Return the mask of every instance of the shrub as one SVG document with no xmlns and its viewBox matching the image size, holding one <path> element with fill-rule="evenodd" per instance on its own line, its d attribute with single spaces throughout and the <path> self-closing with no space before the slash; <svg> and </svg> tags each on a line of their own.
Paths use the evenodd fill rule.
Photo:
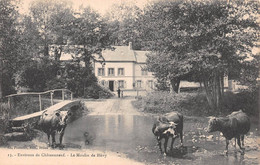
<svg viewBox="0 0 260 165">
<path fill-rule="evenodd" d="M 225 93 L 223 97 L 223 101 L 220 107 L 220 111 L 210 111 L 208 103 L 206 99 L 205 93 L 201 92 L 185 93 L 179 93 L 179 94 L 160 91 L 153 92 L 142 98 L 134 101 L 133 104 L 136 108 L 149 113 L 165 113 L 173 111 L 178 111 L 186 115 L 198 116 L 207 115 L 205 116 L 212 115 L 225 115 L 229 114 L 234 111 L 241 109 L 249 115 L 258 115 L 258 93 L 256 89 L 254 92 L 248 91 L 243 91 L 239 93 L 235 94 L 230 92 Z"/>
<path fill-rule="evenodd" d="M 11 99 L 11 105 L 10 118 L 12 118 L 23 115 L 30 114 L 36 112 L 37 112 L 40 110 L 39 99 L 38 97 L 26 96 L 16 96 Z M 43 110 L 51 106 L 51 103 L 49 99 L 43 99 L 43 97 L 41 101 L 42 103 L 42 110 Z"/>
<path fill-rule="evenodd" d="M 187 114 L 193 114 L 195 110 L 196 112 L 197 110 L 196 115 L 200 115 L 200 114 L 208 111 L 207 106 L 205 106 L 206 102 L 206 99 L 204 95 L 200 93 L 182 93 L 176 94 L 178 93 L 172 93 L 164 91 L 156 91 L 151 93 L 150 93 L 146 96 L 133 102 L 134 106 L 146 112 L 153 113 L 165 113 L 173 111 L 178 111 Z"/>
<path fill-rule="evenodd" d="M 96 99 L 101 98 L 109 98 L 113 96 L 114 94 L 107 89 L 103 87 L 98 84 L 94 83 L 96 84 L 93 84 L 85 89 L 84 96 L 84 98 L 92 98 Z"/>
<path fill-rule="evenodd" d="M 245 90 L 236 94 L 229 92 L 225 93 L 225 95 L 224 95 L 221 107 L 223 112 L 229 113 L 233 111 L 240 110 L 240 109 L 250 115 L 258 115 L 259 111 L 258 113 L 258 92 L 257 90 L 251 91 Z"/>
<path fill-rule="evenodd" d="M 9 109 L 10 111 L 8 104 L 6 103 L 0 102 L 0 146 L 5 145 L 7 144 L 7 140 L 4 136 L 4 134 L 8 128 L 9 126 Z"/>
</svg>

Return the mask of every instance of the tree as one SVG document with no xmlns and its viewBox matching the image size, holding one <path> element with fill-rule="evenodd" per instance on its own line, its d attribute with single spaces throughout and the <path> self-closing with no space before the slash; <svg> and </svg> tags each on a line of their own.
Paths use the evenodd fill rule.
<svg viewBox="0 0 260 165">
<path fill-rule="evenodd" d="M 152 4 L 147 7 L 142 18 L 139 22 L 141 22 L 142 37 L 146 40 L 145 45 L 156 53 L 149 56 L 148 63 L 148 68 L 158 73 L 161 71 L 154 68 L 154 64 L 161 66 L 158 68 L 163 68 L 171 82 L 178 83 L 179 80 L 185 78 L 192 73 L 195 79 L 203 83 L 208 102 L 212 109 L 218 110 L 224 90 L 223 76 L 236 74 L 237 80 L 241 78 L 242 73 L 249 73 L 249 70 L 257 71 L 255 64 L 259 63 L 256 58 L 252 55 L 251 50 L 257 40 L 259 27 L 257 23 L 257 17 L 259 14 L 257 10 L 257 3 L 253 2 L 243 2 L 237 1 L 230 3 L 223 1 L 170 1 L 166 2 L 164 1 Z M 165 58 L 162 62 L 157 64 L 153 59 L 160 59 Z M 255 79 L 257 74 L 254 72 L 249 74 Z M 246 60 L 250 56 L 252 60 Z"/>
<path fill-rule="evenodd" d="M 52 0 L 40 1 L 42 0 L 36 0 L 31 3 L 30 10 L 30 12 L 32 20 L 37 28 L 38 31 L 41 38 L 41 42 L 39 46 L 40 46 L 41 52 L 44 56 L 49 58 L 49 51 L 50 45 L 54 45 L 55 44 L 59 45 L 63 45 L 67 43 L 67 34 L 69 33 L 70 29 L 68 29 L 69 25 L 69 24 L 74 17 L 73 16 L 72 6 L 71 2 L 63 0 L 62 1 Z"/>
<path fill-rule="evenodd" d="M 19 65 L 19 60 L 18 41 L 19 43 L 18 33 L 16 27 L 16 22 L 18 14 L 17 12 L 17 8 L 14 4 L 15 1 L 11 0 L 1 0 L 0 3 L 0 98 L 1 98 L 6 95 L 11 93 L 14 90 L 12 85 L 14 84 L 13 80 L 12 78 L 13 74 Z"/>
<path fill-rule="evenodd" d="M 105 15 L 105 18 L 109 26 L 109 30 L 111 34 L 111 38 L 114 43 L 114 45 L 118 45 L 122 46 L 123 45 L 128 45 L 130 41 L 131 42 L 133 43 L 133 48 L 136 49 L 141 49 L 141 41 L 138 37 L 138 26 L 137 19 L 141 13 L 141 9 L 133 3 L 127 2 L 123 2 L 112 5 L 112 6 L 107 12 Z"/>
<path fill-rule="evenodd" d="M 76 56 L 77 59 L 83 62 L 84 62 L 85 66 L 89 68 L 89 72 L 91 73 L 92 72 L 91 67 L 91 59 L 93 59 L 93 56 L 97 54 L 101 56 L 101 53 L 103 49 L 111 48 L 110 45 L 109 35 L 108 30 L 107 24 L 103 21 L 100 15 L 90 7 L 85 7 L 87 8 L 82 8 L 80 12 L 75 16 L 71 23 L 69 27 L 71 30 L 69 34 L 69 37 L 70 45 L 76 49 L 77 55 L 81 55 L 80 56 Z"/>
<path fill-rule="evenodd" d="M 153 51 L 148 57 L 148 69 L 153 72 L 154 72 L 157 78 L 163 78 L 169 80 L 174 91 L 178 92 L 180 80 L 185 78 L 191 67 L 186 61 L 187 56 L 184 56 L 186 49 L 185 47 L 187 43 L 186 38 L 187 33 L 184 28 L 180 23 L 183 12 L 178 6 L 183 3 L 180 1 L 162 1 L 160 2 L 156 2 L 149 5 L 144 9 L 144 14 L 139 19 L 139 25 L 140 29 L 139 36 L 144 41 L 143 44 L 144 48 Z"/>
<path fill-rule="evenodd" d="M 201 81 L 203 82 L 206 93 L 207 99 L 211 109 L 218 110 L 220 109 L 220 105 L 224 91 L 224 84 L 223 80 L 224 76 L 232 76 L 240 79 L 243 71 L 247 70 L 256 71 L 257 65 L 252 68 L 246 66 L 254 66 L 245 63 L 251 63 L 256 64 L 256 63 L 251 51 L 257 40 L 257 32 L 259 29 L 257 22 L 257 3 L 243 2 L 237 1 L 230 3 L 220 1 L 216 2 L 212 2 L 202 3 L 195 2 L 188 5 L 188 10 L 186 7 L 186 17 L 189 21 L 190 29 L 186 29 L 188 33 L 191 34 L 188 38 L 190 41 L 190 50 L 187 54 L 192 65 L 192 70 Z M 256 79 L 256 72 L 251 72 L 250 75 Z M 250 56 L 254 59 L 250 62 L 246 59 Z M 196 11 L 191 9 L 196 8 Z"/>
</svg>

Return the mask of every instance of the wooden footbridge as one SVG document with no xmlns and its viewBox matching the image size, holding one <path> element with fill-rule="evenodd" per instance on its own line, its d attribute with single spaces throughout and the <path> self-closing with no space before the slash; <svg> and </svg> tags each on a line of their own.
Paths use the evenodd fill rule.
<svg viewBox="0 0 260 165">
<path fill-rule="evenodd" d="M 39 99 L 39 111 L 29 114 L 25 114 L 21 116 L 13 118 L 10 121 L 10 128 L 9 132 L 5 136 L 10 140 L 22 140 L 20 139 L 26 140 L 30 140 L 30 137 L 26 137 L 31 135 L 28 134 L 28 125 L 31 129 L 31 127 L 36 127 L 42 113 L 46 111 L 50 113 L 57 111 L 68 111 L 70 110 L 71 112 L 76 114 L 78 109 L 82 109 L 84 108 L 81 102 L 81 100 L 73 100 L 73 93 L 70 91 L 66 89 L 54 89 L 56 90 L 51 90 L 44 92 L 38 93 L 32 92 L 34 93 L 27 93 L 15 94 L 7 96 L 8 100 L 9 107 L 11 107 L 12 97 L 18 96 L 33 95 L 38 95 Z M 47 93 L 51 94 L 48 96 L 50 96 L 51 106 L 43 110 L 42 109 L 42 97 L 40 97 L 44 94 L 49 94 Z M 53 93 L 59 91 L 63 94 L 62 95 L 61 100 L 58 101 L 58 103 L 54 104 Z M 65 92 L 70 93 L 70 100 L 65 100 Z"/>
</svg>

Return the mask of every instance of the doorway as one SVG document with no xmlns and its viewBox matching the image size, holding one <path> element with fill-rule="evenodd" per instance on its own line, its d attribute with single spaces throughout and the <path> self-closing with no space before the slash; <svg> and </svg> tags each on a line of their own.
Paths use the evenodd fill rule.
<svg viewBox="0 0 260 165">
<path fill-rule="evenodd" d="M 109 81 L 109 89 L 112 91 L 114 91 L 114 81 Z"/>
</svg>

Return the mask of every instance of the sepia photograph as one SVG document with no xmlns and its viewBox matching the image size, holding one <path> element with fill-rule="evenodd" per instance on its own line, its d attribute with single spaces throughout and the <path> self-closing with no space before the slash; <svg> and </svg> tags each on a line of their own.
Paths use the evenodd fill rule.
<svg viewBox="0 0 260 165">
<path fill-rule="evenodd" d="M 0 0 L 0 165 L 72 165 L 185 165 L 260 165 L 260 40 L 260 21 L 260 0 Z"/>
</svg>

